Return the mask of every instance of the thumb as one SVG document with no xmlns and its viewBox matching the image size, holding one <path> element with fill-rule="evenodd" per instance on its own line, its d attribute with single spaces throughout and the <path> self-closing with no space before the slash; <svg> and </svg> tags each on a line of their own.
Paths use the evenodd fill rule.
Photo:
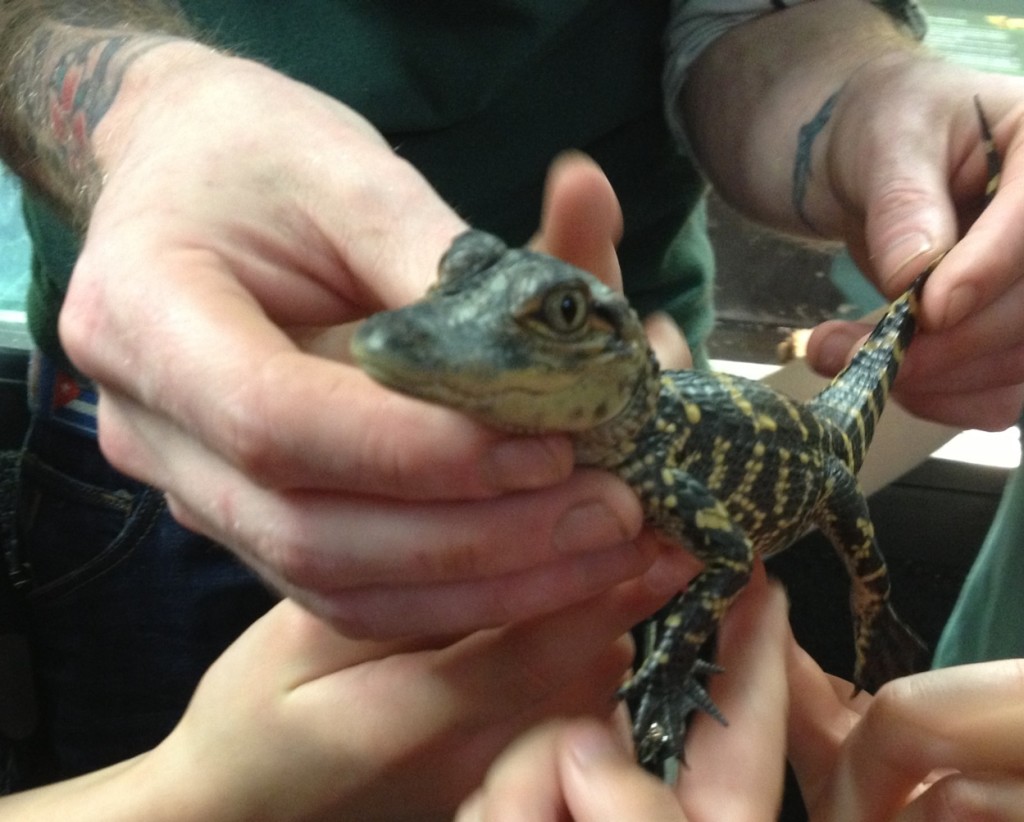
<svg viewBox="0 0 1024 822">
<path fill-rule="evenodd" d="M 531 243 L 534 248 L 559 258 L 595 275 L 609 286 L 621 290 L 621 273 L 615 248 L 622 236 L 623 220 L 620 205 L 608 179 L 594 161 L 580 152 L 566 152 L 558 157 L 551 166 L 546 183 L 540 230 Z"/>
<path fill-rule="evenodd" d="M 916 278 L 955 244 L 957 237 L 957 215 L 946 176 L 948 145 L 946 140 L 937 139 L 935 129 L 927 131 L 927 117 L 916 125 L 906 125 L 897 141 L 886 135 L 869 140 L 872 150 L 851 152 L 850 157 L 872 157 L 869 165 L 856 164 L 840 166 L 840 173 L 853 183 L 844 189 L 851 203 L 862 203 L 863 225 L 847 232 L 849 252 L 861 271 L 865 272 L 885 296 L 891 299 L 903 292 Z M 816 327 L 808 341 L 806 357 L 809 365 L 819 374 L 832 376 L 845 366 L 871 329 L 874 323 L 839 321 L 828 321 Z"/>
<path fill-rule="evenodd" d="M 655 353 L 662 368 L 667 369 L 682 369 L 691 368 L 693 364 L 692 355 L 683 332 L 674 321 L 671 316 L 663 312 L 655 312 L 647 317 L 644 321 L 644 328 L 651 346 Z"/>
<path fill-rule="evenodd" d="M 564 783 L 565 800 L 572 819 L 584 822 L 588 820 L 633 819 L 648 822 L 684 822 L 683 813 L 669 786 L 641 769 L 609 728 L 592 720 L 579 720 L 564 727 L 559 743 L 559 771 Z"/>
<path fill-rule="evenodd" d="M 873 326 L 868 323 L 853 321 L 829 320 L 815 327 L 807 341 L 806 361 L 815 372 L 823 376 L 832 377 L 848 364 L 853 355 L 863 343 Z"/>
<path fill-rule="evenodd" d="M 931 135 L 924 135 L 915 141 L 913 135 L 904 135 L 904 139 L 880 152 L 866 178 L 864 185 L 864 250 L 877 286 L 890 299 L 908 287 L 914 279 L 957 241 L 957 219 L 946 176 L 946 145 Z"/>
</svg>

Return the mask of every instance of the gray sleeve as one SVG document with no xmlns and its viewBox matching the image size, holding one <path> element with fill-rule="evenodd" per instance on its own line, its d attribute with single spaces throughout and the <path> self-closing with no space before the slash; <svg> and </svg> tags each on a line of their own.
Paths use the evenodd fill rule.
<svg viewBox="0 0 1024 822">
<path fill-rule="evenodd" d="M 686 78 L 689 67 L 713 41 L 734 27 L 766 14 L 797 5 L 808 0 L 672 0 L 670 20 L 666 32 L 666 55 L 663 79 L 665 107 L 670 128 L 680 146 L 688 150 L 688 142 L 676 102 Z M 886 12 L 913 37 L 923 39 L 926 27 L 925 18 L 917 0 L 869 0 Z"/>
</svg>

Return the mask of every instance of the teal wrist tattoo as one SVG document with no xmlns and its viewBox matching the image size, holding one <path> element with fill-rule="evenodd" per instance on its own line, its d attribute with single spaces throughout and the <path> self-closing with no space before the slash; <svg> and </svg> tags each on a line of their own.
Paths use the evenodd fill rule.
<svg viewBox="0 0 1024 822">
<path fill-rule="evenodd" d="M 792 177 L 792 203 L 795 211 L 805 226 L 815 233 L 820 233 L 807 214 L 805 208 L 806 195 L 811 175 L 813 147 L 816 139 L 831 118 L 839 92 L 839 90 L 830 96 L 811 120 L 801 126 L 797 138 L 797 146 Z"/>
</svg>

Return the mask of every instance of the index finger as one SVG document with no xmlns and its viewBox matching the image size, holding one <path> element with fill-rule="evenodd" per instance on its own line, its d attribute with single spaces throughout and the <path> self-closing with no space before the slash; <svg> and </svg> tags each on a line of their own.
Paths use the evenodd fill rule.
<svg viewBox="0 0 1024 822">
<path fill-rule="evenodd" d="M 565 818 L 566 806 L 562 793 L 558 766 L 560 737 L 564 723 L 552 722 L 529 731 L 513 743 L 494 763 L 487 775 L 484 784 L 461 805 L 456 814 L 456 822 L 483 822 L 500 818 L 503 822 L 558 822 Z"/>
<path fill-rule="evenodd" d="M 788 707 L 786 651 L 789 634 L 787 598 L 779 587 L 766 584 L 762 565 L 753 580 L 728 613 L 722 627 L 719 661 L 725 672 L 714 677 L 710 694 L 730 724 L 725 728 L 707 715 L 698 716 L 687 739 L 687 767 L 681 771 L 678 791 L 689 818 L 727 820 L 775 819 L 782 795 L 786 750 L 786 719 Z"/>
<path fill-rule="evenodd" d="M 303 352 L 265 314 L 243 285 L 215 265 L 199 269 L 164 258 L 165 272 L 151 322 L 152 338 L 135 353 L 134 385 L 124 385 L 125 375 L 116 364 L 97 377 L 109 381 L 144 407 L 164 417 L 265 488 L 349 491 L 406 499 L 481 499 L 510 491 L 544 487 L 565 480 L 572 468 L 571 446 L 564 437 L 516 437 L 492 431 L 451 410 L 401 396 L 382 388 L 355 367 Z M 107 441 L 116 457 L 117 432 L 108 432 Z M 158 476 L 143 479 L 160 485 Z M 133 443 L 122 444 L 131 454 Z"/>
<path fill-rule="evenodd" d="M 795 641 L 790 641 L 788 658 L 788 675 L 791 698 L 788 731 L 788 756 L 795 772 L 806 807 L 814 810 L 830 788 L 837 761 L 844 741 L 860 717 L 857 709 L 870 699 L 866 694 L 858 695 L 858 703 L 850 703 L 849 697 L 853 689 L 853 684 L 828 676 L 818 665 Z"/>
<path fill-rule="evenodd" d="M 913 790 L 935 769 L 953 769 L 967 774 L 1019 772 L 1024 766 L 1024 660 L 1008 660 L 933 671 L 896 680 L 883 687 L 849 737 L 837 761 L 835 783 L 829 811 L 822 818 L 886 818 L 905 803 Z"/>
</svg>

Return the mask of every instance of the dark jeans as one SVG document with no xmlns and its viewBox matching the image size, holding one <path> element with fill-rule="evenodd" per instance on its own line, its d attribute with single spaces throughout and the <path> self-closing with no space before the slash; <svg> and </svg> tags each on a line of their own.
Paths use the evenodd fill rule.
<svg viewBox="0 0 1024 822">
<path fill-rule="evenodd" d="M 18 551 L 27 568 L 26 620 L 37 686 L 40 723 L 29 754 L 19 768 L 19 787 L 70 777 L 133 756 L 157 744 L 174 727 L 205 669 L 240 633 L 274 604 L 276 597 L 225 549 L 180 527 L 168 514 L 161 494 L 116 472 L 103 458 L 94 439 L 65 429 L 60 423 L 35 419 L 22 460 L 17 517 Z"/>
</svg>

